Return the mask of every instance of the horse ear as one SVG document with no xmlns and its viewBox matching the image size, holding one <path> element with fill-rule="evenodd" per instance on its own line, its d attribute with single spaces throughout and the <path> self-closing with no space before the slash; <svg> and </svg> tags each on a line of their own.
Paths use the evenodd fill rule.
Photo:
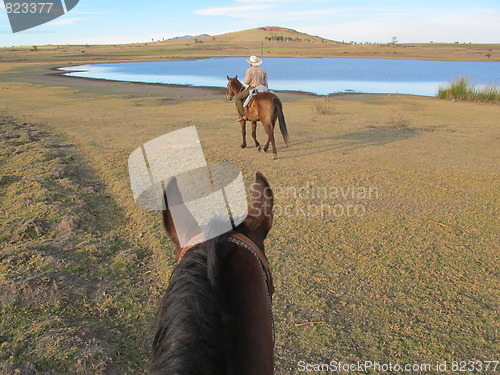
<svg viewBox="0 0 500 375">
<path fill-rule="evenodd" d="M 253 185 L 253 189 L 251 201 L 248 207 L 248 215 L 244 221 L 245 226 L 249 229 L 251 236 L 259 242 L 262 243 L 267 236 L 272 226 L 273 216 L 273 207 L 274 199 L 272 190 L 266 178 L 260 173 L 260 172 L 256 172 L 256 181 Z"/>
<path fill-rule="evenodd" d="M 228 76 L 227 75 L 227 80 L 230 81 L 232 79 Z"/>
<path fill-rule="evenodd" d="M 237 80 L 238 79 L 238 75 L 236 75 L 235 79 Z"/>
<path fill-rule="evenodd" d="M 188 238 L 193 233 L 195 233 L 198 228 L 198 223 L 191 213 L 185 205 L 175 177 L 168 182 L 164 192 L 164 197 L 166 208 L 162 213 L 164 226 L 168 234 L 178 250 L 180 250 L 180 239 Z M 172 207 L 175 207 L 175 222 L 172 214 Z"/>
</svg>

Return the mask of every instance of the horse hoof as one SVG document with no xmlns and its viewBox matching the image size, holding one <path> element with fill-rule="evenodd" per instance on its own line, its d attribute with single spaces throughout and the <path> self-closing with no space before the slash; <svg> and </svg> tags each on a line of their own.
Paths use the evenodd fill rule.
<svg viewBox="0 0 500 375">
<path fill-rule="evenodd" d="M 257 151 L 259 152 L 263 151 L 262 150 L 261 146 L 257 146 Z"/>
<path fill-rule="evenodd" d="M 277 158 L 277 154 L 273 154 L 273 160 L 276 160 Z"/>
<path fill-rule="evenodd" d="M 268 148 L 264 147 L 263 150 L 263 152 L 267 152 L 268 150 Z"/>
<path fill-rule="evenodd" d="M 242 148 L 246 148 L 246 144 L 242 144 L 241 147 Z"/>
</svg>

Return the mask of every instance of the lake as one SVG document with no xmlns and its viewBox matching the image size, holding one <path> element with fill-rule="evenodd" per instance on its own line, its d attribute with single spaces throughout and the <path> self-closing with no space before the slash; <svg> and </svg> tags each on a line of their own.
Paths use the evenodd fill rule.
<svg viewBox="0 0 500 375">
<path fill-rule="evenodd" d="M 468 77 L 470 82 L 480 86 L 487 85 L 498 85 L 500 81 L 500 62 L 424 61 L 420 60 L 343 58 L 265 58 L 262 66 L 267 70 L 270 88 L 276 90 L 284 90 L 303 91 L 323 95 L 348 92 L 369 93 L 395 93 L 428 96 L 435 96 L 439 88 L 462 76 Z M 62 68 L 68 75 L 82 77 L 123 81 L 217 87 L 226 87 L 227 83 L 226 75 L 233 77 L 237 75 L 242 81 L 249 66 L 245 57 L 231 57 L 184 61 L 141 62 L 85 65 Z"/>
</svg>

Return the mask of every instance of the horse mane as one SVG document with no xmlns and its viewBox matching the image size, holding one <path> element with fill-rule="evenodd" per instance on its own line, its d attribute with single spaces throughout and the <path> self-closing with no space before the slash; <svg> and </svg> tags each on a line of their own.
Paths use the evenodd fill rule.
<svg viewBox="0 0 500 375">
<path fill-rule="evenodd" d="M 228 329 L 223 314 L 224 310 L 223 283 L 221 272 L 227 253 L 227 233 L 205 242 L 204 246 L 194 247 L 189 257 L 185 258 L 173 271 L 169 285 L 161 303 L 158 328 L 153 343 L 153 352 L 152 375 L 166 374 L 219 375 L 230 372 L 229 366 Z"/>
</svg>

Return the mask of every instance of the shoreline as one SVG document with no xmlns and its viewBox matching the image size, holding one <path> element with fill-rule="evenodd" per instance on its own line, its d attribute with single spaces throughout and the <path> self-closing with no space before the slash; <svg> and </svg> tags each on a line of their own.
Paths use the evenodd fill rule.
<svg viewBox="0 0 500 375">
<path fill-rule="evenodd" d="M 394 59 L 390 63 L 385 59 L 344 57 L 336 58 L 308 58 L 284 57 L 277 58 L 267 57 L 271 76 L 277 76 L 271 83 L 273 91 L 326 97 L 349 94 L 369 94 L 412 95 L 424 97 L 436 97 L 440 89 L 454 82 L 457 77 L 465 76 L 478 85 L 486 85 L 491 81 L 498 79 L 497 68 L 498 63 L 485 65 L 478 61 L 437 61 Z M 166 85 L 173 87 L 189 87 L 207 89 L 225 89 L 227 82 L 223 77 L 228 69 L 233 75 L 242 70 L 238 60 L 245 57 L 233 58 L 212 57 L 199 59 L 199 63 L 190 64 L 191 59 L 159 60 L 148 62 L 120 62 L 103 64 L 99 62 L 83 65 L 59 65 L 50 69 L 67 77 L 91 79 L 118 82 L 131 82 L 143 84 Z M 307 66 L 311 59 L 311 71 L 298 76 L 293 73 L 299 66 Z M 179 71 L 176 67 L 187 63 L 185 71 Z M 283 68 L 289 73 L 285 77 L 279 73 Z M 428 72 L 435 68 L 439 73 L 433 76 Z M 289 74 L 295 77 L 290 80 Z"/>
<path fill-rule="evenodd" d="M 83 77 L 77 77 L 69 75 L 64 75 L 69 71 L 62 71 L 58 69 L 63 66 L 59 64 L 45 67 L 40 71 L 32 71 L 29 67 L 27 72 L 23 72 L 23 79 L 18 79 L 20 73 L 9 70 L 3 74 L 4 78 L 0 82 L 16 82 L 32 84 L 39 84 L 50 87 L 55 86 L 61 86 L 88 92 L 94 92 L 102 94 L 109 94 L 130 95 L 135 97 L 148 96 L 155 97 L 160 96 L 173 97 L 177 102 L 181 101 L 198 100 L 213 100 L 222 99 L 226 102 L 226 88 L 222 87 L 185 85 L 175 84 L 122 81 L 118 80 Z M 323 98 L 327 99 L 331 97 L 359 95 L 376 95 L 378 94 L 349 93 L 337 93 L 326 95 L 320 95 L 313 93 L 304 91 L 282 90 L 273 90 L 287 101 L 294 101 L 309 98 Z M 13 75 L 9 77 L 9 73 Z"/>
<path fill-rule="evenodd" d="M 81 70 L 59 70 L 62 68 L 69 68 L 60 66 L 49 69 L 55 73 L 47 73 L 47 76 L 53 75 L 66 79 L 87 80 L 91 82 L 107 82 L 117 84 L 134 84 L 142 86 L 165 88 L 165 87 L 179 89 L 189 89 L 193 91 L 197 90 L 201 95 L 201 91 L 213 93 L 218 93 L 225 92 L 225 88 L 222 86 L 203 86 L 187 84 L 180 84 L 153 82 L 135 81 L 120 80 L 104 78 L 82 77 L 69 75 L 72 73 L 81 72 Z M 363 92 L 359 92 L 352 90 L 340 92 L 333 92 L 326 94 L 320 94 L 308 91 L 298 90 L 271 90 L 279 94 L 317 98 L 326 98 L 324 99 L 358 95 L 395 95 L 412 96 L 430 98 L 435 98 L 437 95 L 423 95 L 403 93 L 381 92 L 373 93 Z"/>
<path fill-rule="evenodd" d="M 222 87 L 142 82 L 125 81 L 85 77 L 77 77 L 66 74 L 74 71 L 61 69 L 87 64 L 114 63 L 120 62 L 88 61 L 82 62 L 59 62 L 46 64 L 41 61 L 33 63 L 8 63 L 4 65 L 0 81 L 6 83 L 15 82 L 47 86 L 62 86 L 81 91 L 85 93 L 100 94 L 126 95 L 132 98 L 137 97 L 157 97 L 169 102 L 176 103 L 192 100 L 225 100 L 226 89 Z M 284 102 L 292 102 L 303 99 L 346 100 L 354 100 L 365 101 L 370 97 L 395 97 L 436 98 L 438 95 L 426 95 L 395 93 L 336 92 L 327 94 L 318 94 L 311 92 L 295 90 L 274 90 Z M 137 58 L 132 61 L 120 61 L 123 62 L 142 62 Z M 182 62 L 192 60 L 183 58 Z"/>
</svg>

